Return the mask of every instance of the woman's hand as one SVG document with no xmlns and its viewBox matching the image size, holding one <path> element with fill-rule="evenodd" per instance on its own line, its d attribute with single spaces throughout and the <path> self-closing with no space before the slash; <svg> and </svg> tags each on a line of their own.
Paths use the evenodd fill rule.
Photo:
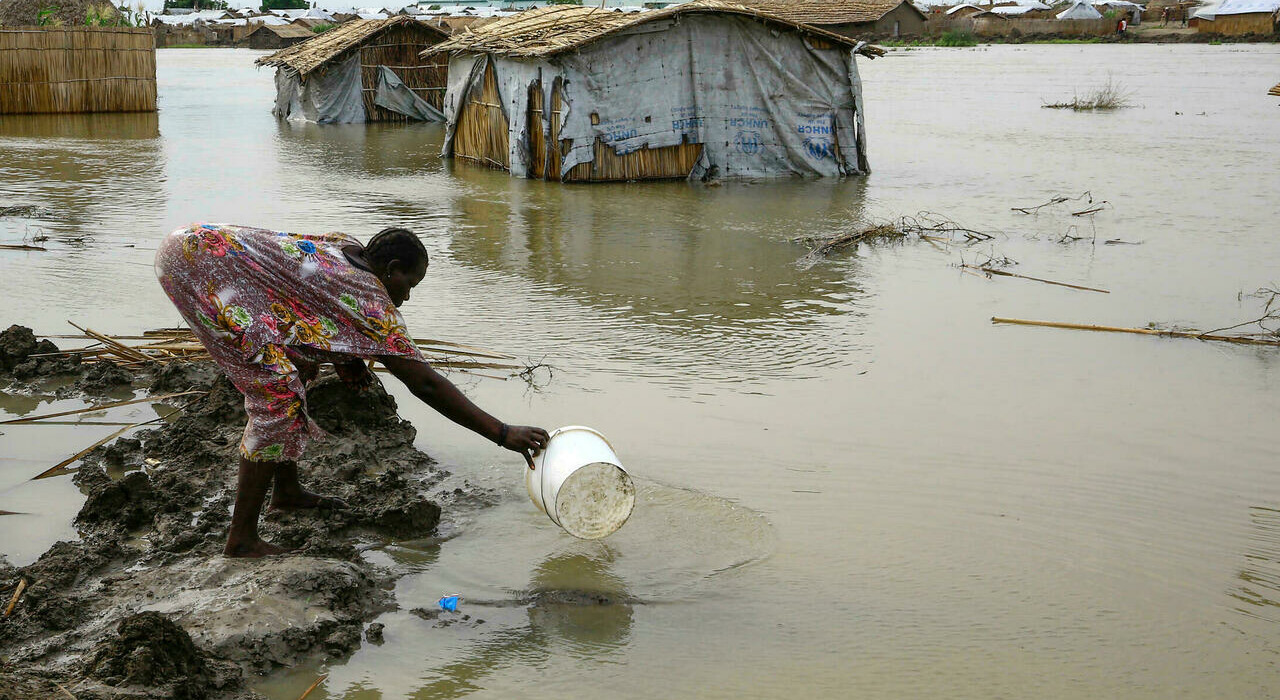
<svg viewBox="0 0 1280 700">
<path fill-rule="evenodd" d="M 533 456 L 543 449 L 549 440 L 548 432 L 541 428 L 530 426 L 515 426 L 503 424 L 500 435 L 499 444 L 504 448 L 521 453 L 525 458 L 530 469 L 534 468 Z"/>
</svg>

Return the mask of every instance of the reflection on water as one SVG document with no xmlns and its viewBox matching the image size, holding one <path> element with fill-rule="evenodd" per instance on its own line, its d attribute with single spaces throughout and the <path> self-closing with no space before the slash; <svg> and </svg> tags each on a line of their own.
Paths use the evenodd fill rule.
<svg viewBox="0 0 1280 700">
<path fill-rule="evenodd" d="M 828 316 L 855 313 L 859 294 L 852 264 L 823 265 L 808 271 L 788 263 L 806 250 L 789 239 L 804 235 L 828 235 L 862 216 L 866 180 L 771 183 L 766 187 L 734 182 L 715 188 L 681 182 L 573 186 L 503 177 L 478 168 L 457 167 L 455 173 L 473 189 L 457 203 L 467 224 L 454 229 L 449 246 L 454 259 L 481 269 L 517 274 L 559 295 L 590 306 L 599 314 L 586 321 L 566 309 L 556 329 L 561 334 L 610 342 L 613 356 L 636 361 L 637 372 L 696 371 L 701 379 L 789 375 L 798 367 L 840 365 L 855 345 L 847 331 L 835 332 L 821 323 Z"/>
<path fill-rule="evenodd" d="M 159 137 L 159 115 L 155 112 L 134 112 L 130 113 L 12 115 L 0 115 L 0 138 L 121 140 L 154 139 Z"/>
<path fill-rule="evenodd" d="M 1237 607 L 1241 613 L 1275 622 L 1280 622 L 1280 509 L 1268 507 L 1256 506 L 1249 509 L 1251 526 L 1250 545 L 1244 554 L 1247 563 L 1238 573 L 1238 585 L 1229 595 L 1249 607 Z"/>
</svg>

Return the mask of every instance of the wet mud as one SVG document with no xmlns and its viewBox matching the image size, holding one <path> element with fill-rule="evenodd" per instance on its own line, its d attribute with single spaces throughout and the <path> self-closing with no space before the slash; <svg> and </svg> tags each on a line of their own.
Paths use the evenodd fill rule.
<svg viewBox="0 0 1280 700">
<path fill-rule="evenodd" d="M 87 499 L 74 520 L 80 540 L 56 543 L 31 565 L 17 568 L 0 559 L 0 594 L 5 604 L 22 579 L 28 585 L 10 617 L 0 627 L 0 699 L 59 696 L 61 685 L 79 698 L 249 698 L 246 677 L 315 658 L 340 659 L 355 650 L 366 635 L 371 644 L 380 641 L 380 627 L 364 627 L 379 614 L 398 607 L 391 592 L 399 571 L 369 563 L 360 552 L 390 540 L 430 537 L 437 529 L 443 504 L 485 497 L 440 486 L 445 475 L 428 455 L 414 448 L 415 428 L 398 416 L 395 400 L 378 385 L 358 393 L 334 377 L 322 377 L 308 387 L 308 412 L 330 436 L 311 445 L 299 468 L 307 488 L 344 499 L 348 509 L 266 513 L 261 527 L 265 539 L 297 549 L 292 555 L 249 560 L 221 556 L 234 494 L 238 442 L 245 422 L 241 395 L 213 366 L 175 363 L 133 372 L 109 365 L 80 363 L 65 357 L 31 357 L 57 351 L 22 327 L 0 333 L 0 384 L 7 392 L 40 391 L 41 381 L 62 381 L 57 393 L 91 398 L 106 391 L 136 389 L 156 395 L 196 388 L 207 393 L 172 400 L 181 410 L 154 429 L 142 430 L 90 452 L 72 477 Z"/>
</svg>

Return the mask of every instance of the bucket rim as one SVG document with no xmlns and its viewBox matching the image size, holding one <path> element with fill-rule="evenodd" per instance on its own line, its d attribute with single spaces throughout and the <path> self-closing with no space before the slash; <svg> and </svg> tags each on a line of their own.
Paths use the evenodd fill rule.
<svg viewBox="0 0 1280 700">
<path fill-rule="evenodd" d="M 570 425 L 558 428 L 552 431 L 548 438 L 548 447 L 553 439 L 559 434 L 574 431 L 584 431 L 592 433 L 601 439 L 610 449 L 616 455 L 617 451 L 608 439 L 599 431 L 591 427 L 580 425 Z"/>
</svg>

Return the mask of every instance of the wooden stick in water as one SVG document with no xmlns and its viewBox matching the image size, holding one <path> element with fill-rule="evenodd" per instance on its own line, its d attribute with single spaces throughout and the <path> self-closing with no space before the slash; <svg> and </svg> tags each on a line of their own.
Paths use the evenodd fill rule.
<svg viewBox="0 0 1280 700">
<path fill-rule="evenodd" d="M 69 324 L 88 335 L 93 337 L 114 350 L 124 359 L 131 359 L 145 363 L 151 360 L 146 355 L 106 336 L 89 329 L 83 328 L 68 320 Z"/>
<path fill-rule="evenodd" d="M 1070 284 L 1013 273 L 989 267 L 976 266 L 970 265 L 965 265 L 962 267 L 978 270 L 990 275 L 996 275 L 1036 281 L 1052 285 L 1061 286 L 1077 290 L 1090 291 L 1110 294 L 1109 290 L 1102 289 Z"/>
<path fill-rule="evenodd" d="M 1179 331 L 1144 328 L 1130 328 L 1019 319 L 992 317 L 992 322 L 997 323 L 1091 331 L 1136 334 L 1226 342 L 1280 347 L 1280 340 L 1273 340 L 1235 336 L 1228 336 Z"/>
<path fill-rule="evenodd" d="M 8 617 L 12 612 L 16 605 L 22 593 L 27 586 L 27 582 L 25 578 L 19 580 L 19 582 L 13 595 L 4 613 L 4 617 Z"/>
<path fill-rule="evenodd" d="M 62 475 L 74 470 L 64 468 L 79 460 L 96 448 L 119 437 L 129 430 L 162 421 L 165 417 L 158 417 L 151 420 L 125 426 L 96 442 L 31 479 L 36 480 Z"/>
<path fill-rule="evenodd" d="M 299 698 L 299 700 L 305 700 L 311 692 L 315 690 L 323 681 L 327 679 L 328 674 L 322 674 L 305 690 Z"/>
<path fill-rule="evenodd" d="M 72 410 L 34 416 L 27 416 L 20 418 L 0 421 L 0 425 L 9 424 L 28 423 L 48 418 L 54 418 L 98 411 L 146 402 L 156 402 L 188 395 L 203 394 L 207 392 L 199 390 L 188 391 L 116 402 Z"/>
</svg>

